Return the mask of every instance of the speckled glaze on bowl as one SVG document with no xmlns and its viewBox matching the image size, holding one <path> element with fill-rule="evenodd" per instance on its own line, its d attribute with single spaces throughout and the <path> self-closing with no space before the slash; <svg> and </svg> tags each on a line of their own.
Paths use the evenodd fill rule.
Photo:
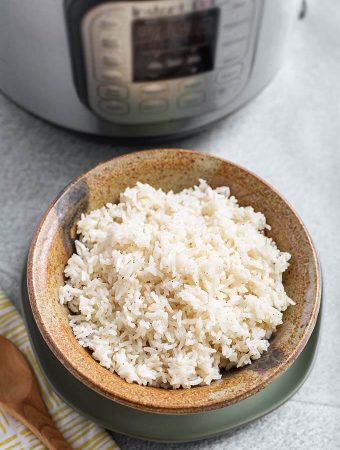
<svg viewBox="0 0 340 450">
<path fill-rule="evenodd" d="M 35 320 L 44 339 L 60 362 L 78 379 L 99 393 L 119 403 L 138 409 L 160 413 L 184 414 L 200 412 L 227 406 L 239 401 L 259 391 L 290 366 L 296 359 L 306 344 L 315 325 L 320 304 L 321 277 L 316 253 L 308 233 L 300 219 L 287 202 L 270 186 L 257 176 L 233 163 L 200 152 L 172 149 L 161 149 L 133 153 L 102 163 L 73 181 L 53 202 L 41 220 L 31 246 L 28 259 L 27 282 L 30 301 Z M 221 380 L 213 382 L 210 386 L 195 387 L 191 389 L 168 390 L 131 384 L 99 365 L 76 340 L 68 323 L 66 307 L 58 303 L 58 288 L 64 281 L 63 272 L 66 263 L 74 248 L 75 225 L 81 214 L 118 200 L 120 192 L 139 181 L 168 190 L 178 191 L 196 184 L 199 178 L 204 178 L 213 187 L 228 185 L 242 206 L 251 205 L 255 210 L 263 212 L 272 228 L 268 234 L 275 240 L 280 250 L 292 253 L 291 265 L 283 277 L 287 294 L 295 300 L 296 306 L 289 308 L 284 314 L 284 321 L 271 340 L 270 348 L 260 359 L 241 369 L 226 372 Z"/>
</svg>

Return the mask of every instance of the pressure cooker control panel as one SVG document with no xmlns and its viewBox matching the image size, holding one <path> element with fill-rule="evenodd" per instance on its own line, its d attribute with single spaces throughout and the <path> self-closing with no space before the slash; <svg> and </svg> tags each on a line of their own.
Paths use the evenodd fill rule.
<svg viewBox="0 0 340 450">
<path fill-rule="evenodd" d="M 234 100 L 245 87 L 250 74 L 255 48 L 260 11 L 259 0 L 164 0 L 158 1 L 104 2 L 88 10 L 81 21 L 81 33 L 86 73 L 87 101 L 92 110 L 99 116 L 115 123 L 133 124 L 188 118 L 221 108 Z"/>
</svg>

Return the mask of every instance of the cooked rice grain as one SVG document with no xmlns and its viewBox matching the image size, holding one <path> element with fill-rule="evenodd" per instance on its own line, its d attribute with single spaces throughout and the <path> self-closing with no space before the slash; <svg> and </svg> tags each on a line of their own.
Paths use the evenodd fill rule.
<svg viewBox="0 0 340 450">
<path fill-rule="evenodd" d="M 108 204 L 102 208 L 82 215 L 77 228 L 79 239 L 75 242 L 76 252 L 70 258 L 65 269 L 66 282 L 59 292 L 60 302 L 70 309 L 69 322 L 79 343 L 93 352 L 92 356 L 103 366 L 116 373 L 130 383 L 175 388 L 205 385 L 221 378 L 221 370 L 234 366 L 241 367 L 260 357 L 269 347 L 268 339 L 282 322 L 282 313 L 293 301 L 286 295 L 282 281 L 282 274 L 287 268 L 290 255 L 279 250 L 273 240 L 265 236 L 264 230 L 269 228 L 264 215 L 250 207 L 240 207 L 227 187 L 211 188 L 204 180 L 200 180 L 199 185 L 176 194 L 171 191 L 166 193 L 149 185 L 140 183 L 121 194 L 119 204 Z"/>
</svg>

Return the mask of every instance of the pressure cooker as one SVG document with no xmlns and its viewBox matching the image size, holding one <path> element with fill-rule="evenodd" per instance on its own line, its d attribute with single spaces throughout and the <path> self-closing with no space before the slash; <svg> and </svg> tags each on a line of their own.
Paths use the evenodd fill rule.
<svg viewBox="0 0 340 450">
<path fill-rule="evenodd" d="M 0 90 L 20 106 L 53 123 L 75 130 L 99 135 L 126 138 L 176 137 L 194 132 L 237 110 L 262 90 L 274 76 L 281 65 L 285 46 L 292 24 L 298 16 L 302 0 L 109 0 L 0 0 Z"/>
</svg>

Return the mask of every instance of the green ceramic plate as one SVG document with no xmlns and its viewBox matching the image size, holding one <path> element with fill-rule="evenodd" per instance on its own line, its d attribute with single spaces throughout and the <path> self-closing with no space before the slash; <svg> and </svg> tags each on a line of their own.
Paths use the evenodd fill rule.
<svg viewBox="0 0 340 450">
<path fill-rule="evenodd" d="M 247 399 L 228 407 L 204 413 L 178 416 L 154 414 L 143 412 L 115 403 L 92 390 L 73 377 L 54 356 L 45 343 L 35 323 L 31 310 L 24 281 L 23 290 L 22 311 L 24 316 L 32 344 L 44 372 L 54 389 L 63 399 L 67 403 L 82 414 L 106 429 L 133 437 L 143 439 L 167 442 L 179 442 L 190 441 L 208 438 L 224 433 L 258 418 L 268 413 L 281 405 L 291 397 L 302 385 L 307 378 L 312 368 L 316 353 L 319 335 L 321 316 L 321 308 L 316 326 L 303 352 L 289 369 L 263 390 Z"/>
</svg>

